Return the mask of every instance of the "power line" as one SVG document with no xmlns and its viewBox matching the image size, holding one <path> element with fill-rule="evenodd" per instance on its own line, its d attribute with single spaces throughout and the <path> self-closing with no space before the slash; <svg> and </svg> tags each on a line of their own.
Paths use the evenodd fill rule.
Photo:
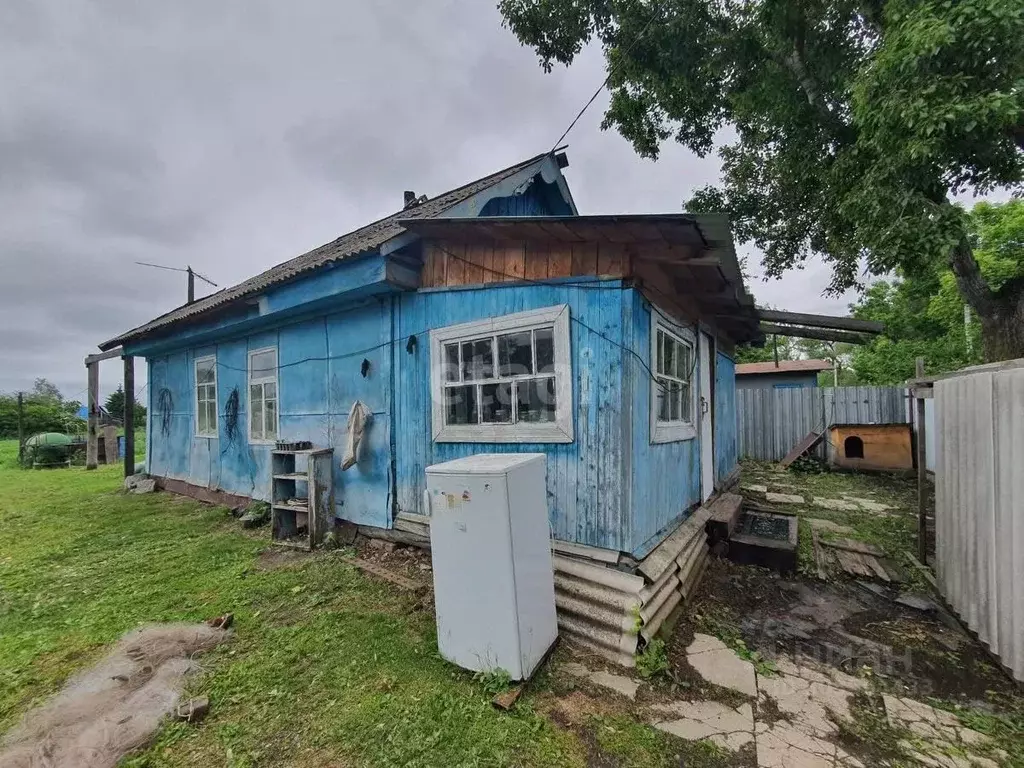
<svg viewBox="0 0 1024 768">
<path fill-rule="evenodd" d="M 578 113 L 558 139 L 552 146 L 550 152 L 553 153 L 571 131 L 578 121 L 592 104 L 600 93 L 608 86 L 615 68 L 610 63 L 608 73 L 604 80 Z M 653 14 L 630 45 L 623 51 L 622 56 L 624 59 L 632 51 L 654 21 L 655 15 Z"/>
</svg>

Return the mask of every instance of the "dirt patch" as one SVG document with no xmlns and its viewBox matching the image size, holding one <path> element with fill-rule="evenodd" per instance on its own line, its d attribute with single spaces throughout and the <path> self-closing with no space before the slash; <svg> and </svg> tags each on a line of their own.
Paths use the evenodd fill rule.
<svg viewBox="0 0 1024 768">
<path fill-rule="evenodd" d="M 46 704 L 27 713 L 21 722 L 6 737 L 0 747 L 0 765 L 4 768 L 27 768 L 45 765 L 54 768 L 105 768 L 115 766 L 124 755 L 147 744 L 157 730 L 163 717 L 177 707 L 186 676 L 199 668 L 194 656 L 216 646 L 228 637 L 228 633 L 205 625 L 169 624 L 151 626 L 129 632 L 119 640 L 107 655 L 90 668 L 72 677 L 58 694 Z"/>
<path fill-rule="evenodd" d="M 381 566 L 422 586 L 432 587 L 433 583 L 430 552 L 419 547 L 403 545 L 379 540 L 361 538 L 357 541 L 356 548 L 358 557 Z"/>
<path fill-rule="evenodd" d="M 260 571 L 268 571 L 282 568 L 299 567 L 305 564 L 315 557 L 315 553 L 277 546 L 272 546 L 260 553 L 255 564 L 256 569 Z"/>
<path fill-rule="evenodd" d="M 880 677 L 902 694 L 972 701 L 984 699 L 987 691 L 1010 692 L 1012 687 L 977 643 L 928 614 L 904 607 L 870 594 L 849 582 L 828 583 L 799 579 L 783 579 L 763 569 L 714 560 L 710 565 L 693 603 L 674 634 L 668 648 L 677 675 L 694 683 L 686 671 L 685 649 L 695 630 L 717 635 L 734 647 L 738 641 L 767 659 L 809 657 L 853 675 L 864 672 Z"/>
</svg>

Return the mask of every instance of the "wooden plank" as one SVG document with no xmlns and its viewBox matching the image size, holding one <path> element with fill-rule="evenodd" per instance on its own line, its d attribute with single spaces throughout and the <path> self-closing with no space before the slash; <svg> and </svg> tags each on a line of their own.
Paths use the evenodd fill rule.
<svg viewBox="0 0 1024 768">
<path fill-rule="evenodd" d="M 124 476 L 128 477 L 134 474 L 135 460 L 134 403 L 135 405 L 135 398 L 134 358 L 126 355 L 123 359 L 124 369 L 124 381 L 123 385 L 124 395 L 123 422 L 125 433 L 125 453 L 123 461 Z"/>
<path fill-rule="evenodd" d="M 863 334 L 841 331 L 837 331 L 791 326 L 776 325 L 762 322 L 760 326 L 761 332 L 767 335 L 773 334 L 792 337 L 813 339 L 858 344 L 867 344 L 872 340 Z"/>
<path fill-rule="evenodd" d="M 477 285 L 487 281 L 487 277 L 485 277 L 483 267 L 484 251 L 478 244 L 467 244 L 465 250 L 465 285 Z"/>
<path fill-rule="evenodd" d="M 447 269 L 447 254 L 435 243 L 431 243 L 428 247 L 428 254 L 430 270 L 429 273 L 429 283 L 430 287 L 442 287 L 446 285 Z"/>
<path fill-rule="evenodd" d="M 341 560 L 358 568 L 397 585 L 402 588 L 413 592 L 425 589 L 425 586 L 411 580 L 379 565 L 359 558 L 346 555 L 341 555 Z"/>
<path fill-rule="evenodd" d="M 450 242 L 445 244 L 447 265 L 445 286 L 460 286 L 466 284 L 465 244 L 459 243 L 452 243 Z"/>
<path fill-rule="evenodd" d="M 525 276 L 525 243 L 522 242 L 508 243 L 504 248 L 505 256 L 504 271 L 509 275 L 508 280 L 522 280 Z"/>
<path fill-rule="evenodd" d="M 867 555 L 862 555 L 863 559 L 879 579 L 884 582 L 889 583 L 891 580 L 888 573 L 875 557 Z"/>
<path fill-rule="evenodd" d="M 99 406 L 98 402 L 99 388 L 99 361 L 87 363 L 88 416 L 86 470 L 93 470 L 97 468 L 98 460 L 98 444 Z"/>
<path fill-rule="evenodd" d="M 859 554 L 840 550 L 834 550 L 837 559 L 844 571 L 852 575 L 870 577 L 873 573 L 863 561 Z"/>
<path fill-rule="evenodd" d="M 931 569 L 925 565 L 909 551 L 905 553 L 908 560 L 914 567 L 922 573 L 922 574 L 937 591 L 939 587 L 937 581 Z"/>
<path fill-rule="evenodd" d="M 560 243 L 556 242 L 551 244 L 548 255 L 548 278 L 567 277 L 572 276 L 572 246 L 568 243 Z"/>
<path fill-rule="evenodd" d="M 571 251 L 571 258 L 572 262 L 571 267 L 573 275 L 597 275 L 598 253 L 598 247 L 596 243 L 588 242 L 583 243 L 573 243 Z"/>
<path fill-rule="evenodd" d="M 116 348 L 100 353 L 89 355 L 85 357 L 85 366 L 105 360 L 123 356 L 123 351 L 122 347 L 116 347 Z"/>
<path fill-rule="evenodd" d="M 857 331 L 867 333 L 883 333 L 886 326 L 880 322 L 863 320 L 846 317 L 831 316 L 762 309 L 758 309 L 757 313 L 760 318 L 767 321 L 801 325 L 827 329 Z"/>
<path fill-rule="evenodd" d="M 548 256 L 547 245 L 543 243 L 537 243 L 531 242 L 526 246 L 525 253 L 525 279 L 530 280 L 543 280 L 548 278 Z"/>
<path fill-rule="evenodd" d="M 915 399 L 916 407 L 917 443 L 916 459 L 918 483 L 918 556 L 921 562 L 927 562 L 928 555 L 927 538 L 927 502 L 928 494 L 926 448 L 926 418 L 925 401 L 921 398 Z M 924 358 L 919 356 L 916 360 L 916 375 L 919 379 L 924 376 Z"/>
<path fill-rule="evenodd" d="M 812 449 L 820 443 L 824 436 L 824 432 L 814 432 L 812 431 L 805 436 L 783 459 L 780 463 L 781 468 L 787 468 L 798 458 Z"/>
<path fill-rule="evenodd" d="M 877 557 L 881 556 L 885 556 L 885 552 L 878 548 L 864 542 L 859 541 L 847 538 L 841 538 L 832 540 L 822 542 L 826 546 L 850 552 L 869 555 Z"/>
<path fill-rule="evenodd" d="M 826 556 L 820 542 L 817 530 L 812 527 L 812 549 L 818 576 L 822 581 L 827 580 Z"/>
<path fill-rule="evenodd" d="M 609 243 L 601 243 L 598 247 L 598 274 L 609 276 L 622 276 L 623 270 L 625 252 L 624 248 L 621 244 Z"/>
</svg>

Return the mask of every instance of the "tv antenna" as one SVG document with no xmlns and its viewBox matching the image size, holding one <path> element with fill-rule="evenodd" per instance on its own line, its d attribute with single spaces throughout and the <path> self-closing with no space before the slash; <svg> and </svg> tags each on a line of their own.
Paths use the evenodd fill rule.
<svg viewBox="0 0 1024 768">
<path fill-rule="evenodd" d="M 187 287 L 187 303 L 190 304 L 195 301 L 195 277 L 198 277 L 205 282 L 214 287 L 219 287 L 217 284 L 205 276 L 195 271 L 188 265 L 185 269 L 181 268 L 162 265 L 138 261 L 135 261 L 136 264 L 149 267 L 181 272 L 186 272 L 188 276 Z"/>
</svg>

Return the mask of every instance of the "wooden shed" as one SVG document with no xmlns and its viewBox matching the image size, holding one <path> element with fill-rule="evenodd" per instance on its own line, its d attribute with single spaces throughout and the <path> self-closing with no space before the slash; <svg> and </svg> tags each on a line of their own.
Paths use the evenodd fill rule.
<svg viewBox="0 0 1024 768">
<path fill-rule="evenodd" d="M 830 427 L 830 440 L 832 447 L 832 461 L 836 466 L 854 469 L 897 470 L 911 470 L 914 466 L 910 424 L 904 423 L 886 424 L 835 424 Z"/>
</svg>

